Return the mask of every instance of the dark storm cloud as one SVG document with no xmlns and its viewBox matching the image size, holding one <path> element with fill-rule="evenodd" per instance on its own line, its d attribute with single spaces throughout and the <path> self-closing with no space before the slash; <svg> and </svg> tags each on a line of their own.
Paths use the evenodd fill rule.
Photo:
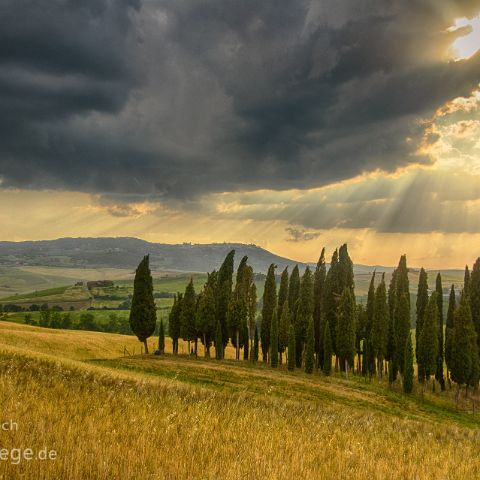
<svg viewBox="0 0 480 480">
<path fill-rule="evenodd" d="M 441 56 L 457 34 L 446 31 L 454 18 L 480 12 L 480 1 L 376 0 L 275 1 L 231 0 L 96 1 L 10 0 L 0 6 L 0 173 L 5 187 L 60 188 L 104 194 L 117 201 L 186 198 L 213 191 L 320 186 L 378 168 L 388 171 L 413 163 L 430 161 L 414 154 L 424 134 L 425 124 L 419 123 L 447 100 L 470 93 L 480 80 L 480 55 L 463 62 L 447 63 Z"/>
</svg>

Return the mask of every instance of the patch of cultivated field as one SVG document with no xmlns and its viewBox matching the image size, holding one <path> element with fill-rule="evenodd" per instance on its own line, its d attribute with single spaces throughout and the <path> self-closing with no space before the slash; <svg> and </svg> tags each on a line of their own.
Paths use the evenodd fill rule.
<svg viewBox="0 0 480 480">
<path fill-rule="evenodd" d="M 1 448 L 49 448 L 57 451 L 56 461 L 0 462 L 0 478 L 138 479 L 191 478 L 297 478 L 442 479 L 478 478 L 479 420 L 467 411 L 468 404 L 462 404 L 457 412 L 448 395 L 403 395 L 375 381 L 370 383 L 358 378 L 325 377 L 269 368 L 260 364 L 254 367 L 243 362 L 196 359 L 185 356 L 123 356 L 123 348 L 139 347 L 134 337 L 102 333 L 44 329 L 0 321 L 0 399 L 2 418 L 13 419 L 18 423 L 18 431 L 1 433 Z"/>
</svg>

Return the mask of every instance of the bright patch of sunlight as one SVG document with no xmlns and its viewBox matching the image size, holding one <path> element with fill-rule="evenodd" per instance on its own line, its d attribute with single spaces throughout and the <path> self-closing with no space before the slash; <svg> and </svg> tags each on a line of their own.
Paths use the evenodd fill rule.
<svg viewBox="0 0 480 480">
<path fill-rule="evenodd" d="M 452 46 L 452 54 L 455 60 L 462 60 L 467 59 L 476 53 L 480 48 L 480 15 L 471 19 L 465 18 L 456 19 L 454 25 L 448 29 L 451 31 L 456 31 L 460 29 L 465 29 L 466 33 L 456 39 Z"/>
</svg>

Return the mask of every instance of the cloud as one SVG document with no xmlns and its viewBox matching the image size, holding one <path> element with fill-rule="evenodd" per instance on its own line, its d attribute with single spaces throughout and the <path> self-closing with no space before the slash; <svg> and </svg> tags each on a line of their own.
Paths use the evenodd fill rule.
<svg viewBox="0 0 480 480">
<path fill-rule="evenodd" d="M 287 241 L 298 243 L 296 242 L 303 242 L 312 240 L 318 238 L 321 234 L 317 232 L 309 232 L 303 229 L 299 229 L 288 227 L 285 229 L 289 236 L 287 239 Z"/>
<path fill-rule="evenodd" d="M 343 0 L 282 2 L 267 0 L 262 2 L 226 0 L 96 1 L 7 0 L 2 7 L 0 26 L 0 170 L 4 187 L 55 188 L 112 196 L 118 202 L 187 201 L 212 192 L 269 189 L 311 188 L 326 185 L 379 169 L 388 172 L 413 164 L 430 164 L 430 156 L 417 154 L 428 122 L 439 107 L 458 96 L 468 96 L 480 80 L 480 54 L 461 62 L 448 62 L 444 53 L 460 32 L 446 31 L 455 18 L 480 12 L 480 1 L 433 2 L 425 0 Z"/>
<path fill-rule="evenodd" d="M 480 233 L 480 226 L 477 220 L 480 214 L 480 175 L 442 170 L 411 169 L 399 175 L 374 175 L 314 190 L 296 190 L 280 192 L 268 191 L 222 195 L 221 208 L 212 216 L 222 219 L 235 219 L 241 221 L 267 222 L 271 221 L 286 222 L 291 241 L 306 241 L 319 236 L 319 232 L 337 229 L 360 230 L 365 229 L 380 233 L 399 233 L 420 234 L 432 232 L 451 233 Z M 219 197 L 213 196 L 203 211 L 208 212 L 212 205 L 219 205 Z"/>
</svg>

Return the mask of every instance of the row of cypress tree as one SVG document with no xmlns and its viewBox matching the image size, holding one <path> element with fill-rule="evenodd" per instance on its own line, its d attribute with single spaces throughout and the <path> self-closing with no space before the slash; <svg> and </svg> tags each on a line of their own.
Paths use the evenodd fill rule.
<svg viewBox="0 0 480 480">
<path fill-rule="evenodd" d="M 209 273 L 202 291 L 197 295 L 191 279 L 184 292 L 177 294 L 169 317 L 169 334 L 173 342 L 173 354 L 178 353 L 178 338 L 188 343 L 188 352 L 196 355 L 199 338 L 205 348 L 205 356 L 210 357 L 211 346 L 215 345 L 215 358 L 222 359 L 229 340 L 235 348 L 237 361 L 241 356 L 253 362 L 258 360 L 260 347 L 263 361 L 274 368 L 286 361 L 288 369 L 303 368 L 307 374 L 317 369 L 329 376 L 333 368 L 348 375 L 352 371 L 368 377 L 386 375 L 391 383 L 399 379 L 406 393 L 413 390 L 414 360 L 416 355 L 418 381 L 424 385 L 432 379 L 432 389 L 437 382 L 442 390 L 453 381 L 459 386 L 477 386 L 480 374 L 479 348 L 480 336 L 480 259 L 473 265 L 472 274 L 466 267 L 464 286 L 457 298 L 455 287 L 451 285 L 445 326 L 442 278 L 438 272 L 433 291 L 429 290 L 426 270 L 420 269 L 415 309 L 416 318 L 415 350 L 412 343 L 411 304 L 407 260 L 405 255 L 401 256 L 398 266 L 393 272 L 387 290 L 384 272 L 379 280 L 375 271 L 372 276 L 365 305 L 357 304 L 354 289 L 353 263 L 345 243 L 333 253 L 328 271 L 323 248 L 314 272 L 308 266 L 301 276 L 297 265 L 290 275 L 286 267 L 280 275 L 278 291 L 274 263 L 269 268 L 266 276 L 260 316 L 257 320 L 257 296 L 254 274 L 246 256 L 241 259 L 234 279 L 234 250 L 228 253 L 219 270 Z M 156 326 L 144 320 L 152 316 L 153 300 L 148 300 L 148 290 L 152 288 L 147 256 L 137 270 L 134 296 L 132 302 L 131 327 L 144 344 Z M 160 341 L 160 351 L 164 350 L 164 342 Z M 160 327 L 163 337 L 163 322 Z"/>
</svg>

